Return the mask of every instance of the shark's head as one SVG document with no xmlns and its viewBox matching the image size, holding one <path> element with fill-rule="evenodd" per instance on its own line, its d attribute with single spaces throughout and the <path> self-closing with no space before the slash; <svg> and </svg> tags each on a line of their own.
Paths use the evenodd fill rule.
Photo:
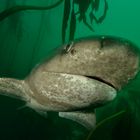
<svg viewBox="0 0 140 140">
<path fill-rule="evenodd" d="M 48 107 L 50 104 L 50 110 L 68 110 L 88 107 L 88 106 L 100 103 L 103 103 L 114 98 L 116 94 L 116 91 L 120 90 L 123 86 L 127 84 L 130 79 L 133 79 L 138 72 L 140 67 L 139 66 L 140 61 L 139 54 L 133 44 L 125 40 L 108 37 L 104 37 L 106 38 L 89 39 L 73 42 L 69 44 L 65 45 L 61 52 L 60 52 L 54 57 L 49 61 L 42 64 L 36 69 L 32 73 L 29 79 L 30 83 L 35 90 L 36 88 L 36 94 L 34 97 L 37 95 L 41 99 L 40 103 L 49 103 Z M 47 98 L 45 101 L 45 97 Z"/>
<path fill-rule="evenodd" d="M 63 52 L 59 54 L 48 63 L 44 65 L 45 70 L 49 72 L 55 72 L 79 75 L 85 76 L 90 78 L 97 79 L 106 83 L 112 86 L 118 90 L 122 88 L 125 84 L 127 84 L 130 79 L 133 79 L 139 70 L 139 56 L 137 51 L 134 45 L 128 41 L 114 38 L 110 38 L 104 37 L 104 38 L 84 40 L 82 40 L 78 42 L 72 42 L 69 44 L 65 45 L 63 50 L 61 51 Z"/>
</svg>

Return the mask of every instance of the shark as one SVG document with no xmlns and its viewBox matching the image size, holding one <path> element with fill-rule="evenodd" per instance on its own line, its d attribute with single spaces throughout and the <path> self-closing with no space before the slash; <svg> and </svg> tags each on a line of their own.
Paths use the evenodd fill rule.
<svg viewBox="0 0 140 140">
<path fill-rule="evenodd" d="M 116 97 L 118 92 L 133 79 L 135 78 L 140 69 L 140 59 L 139 50 L 129 41 L 125 39 L 105 36 L 100 37 L 92 38 L 85 38 L 72 41 L 64 45 L 55 51 L 54 55 L 40 63 L 23 79 L 19 79 L 4 77 L 0 77 L 0 94 L 21 100 L 25 101 L 27 106 L 33 109 L 37 112 L 43 115 L 47 112 L 51 111 L 58 112 L 59 117 L 72 120 L 77 122 L 88 129 L 94 129 L 96 125 L 96 114 L 95 112 L 97 108 L 106 104 L 112 101 Z"/>
</svg>

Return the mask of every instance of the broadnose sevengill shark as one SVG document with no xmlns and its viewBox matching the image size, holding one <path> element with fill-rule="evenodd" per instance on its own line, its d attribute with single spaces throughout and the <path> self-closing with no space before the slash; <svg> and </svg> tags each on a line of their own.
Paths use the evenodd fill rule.
<svg viewBox="0 0 140 140">
<path fill-rule="evenodd" d="M 35 67 L 31 72 L 24 80 L 20 80 L 12 78 L 0 78 L 0 93 L 8 96 L 20 99 L 25 101 L 27 105 L 42 114 L 47 111 L 54 111 L 59 112 L 59 116 L 66 118 L 71 119 L 78 122 L 84 126 L 89 129 L 94 128 L 96 124 L 96 117 L 94 112 L 88 108 L 92 108 L 92 110 L 101 105 L 103 105 L 113 100 L 116 96 L 118 91 L 125 85 L 129 82 L 129 80 L 134 78 L 139 71 L 140 65 L 140 59 L 138 51 L 135 50 L 133 44 L 123 39 L 119 39 L 111 37 L 96 37 L 98 38 L 84 39 L 74 41 L 68 44 L 63 46 L 50 60 L 47 60 Z"/>
</svg>

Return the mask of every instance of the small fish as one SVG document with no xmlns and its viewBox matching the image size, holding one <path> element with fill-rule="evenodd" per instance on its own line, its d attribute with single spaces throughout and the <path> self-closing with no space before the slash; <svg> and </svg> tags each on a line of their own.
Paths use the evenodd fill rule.
<svg viewBox="0 0 140 140">
<path fill-rule="evenodd" d="M 118 91 L 129 82 L 129 80 L 134 78 L 139 71 L 140 67 L 140 56 L 134 45 L 128 41 L 121 39 L 110 37 L 96 37 L 98 38 L 83 39 L 70 43 L 61 47 L 63 49 L 59 49 L 58 53 L 49 60 L 47 60 L 40 64 L 32 70 L 30 74 L 23 80 L 19 80 L 10 78 L 0 78 L 0 94 L 20 99 L 25 101 L 27 105 L 42 115 L 48 111 L 54 111 L 59 112 L 59 116 L 73 120 L 80 123 L 87 128 L 90 129 L 94 128 L 96 125 L 96 119 L 95 112 L 89 111 L 92 107 L 93 111 L 97 107 L 105 104 L 113 100 L 116 96 Z"/>
</svg>

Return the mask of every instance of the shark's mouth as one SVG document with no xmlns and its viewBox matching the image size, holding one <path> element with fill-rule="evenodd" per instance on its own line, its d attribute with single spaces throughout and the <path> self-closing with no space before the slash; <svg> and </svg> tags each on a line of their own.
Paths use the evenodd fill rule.
<svg viewBox="0 0 140 140">
<path fill-rule="evenodd" d="M 116 90 L 118 89 L 110 82 L 98 76 L 92 76 L 80 74 L 75 73 L 77 74 L 73 73 L 69 73 L 61 72 L 56 72 L 48 71 L 46 72 L 52 73 L 61 74 L 68 75 L 77 76 L 81 76 L 89 79 L 98 81 L 107 85 L 115 89 Z"/>
<path fill-rule="evenodd" d="M 85 77 L 95 80 L 99 81 L 108 85 L 115 89 L 116 89 L 114 85 L 107 81 L 99 77 L 95 76 L 88 76 L 84 75 Z"/>
<path fill-rule="evenodd" d="M 85 77 L 89 79 L 96 80 L 109 86 L 115 89 L 116 91 L 117 89 L 113 84 L 106 80 L 100 77 L 96 76 L 91 76 L 79 74 L 67 73 L 61 73 L 60 71 L 60 74 L 72 75 Z M 59 73 L 59 72 L 58 71 L 58 73 Z"/>
</svg>

